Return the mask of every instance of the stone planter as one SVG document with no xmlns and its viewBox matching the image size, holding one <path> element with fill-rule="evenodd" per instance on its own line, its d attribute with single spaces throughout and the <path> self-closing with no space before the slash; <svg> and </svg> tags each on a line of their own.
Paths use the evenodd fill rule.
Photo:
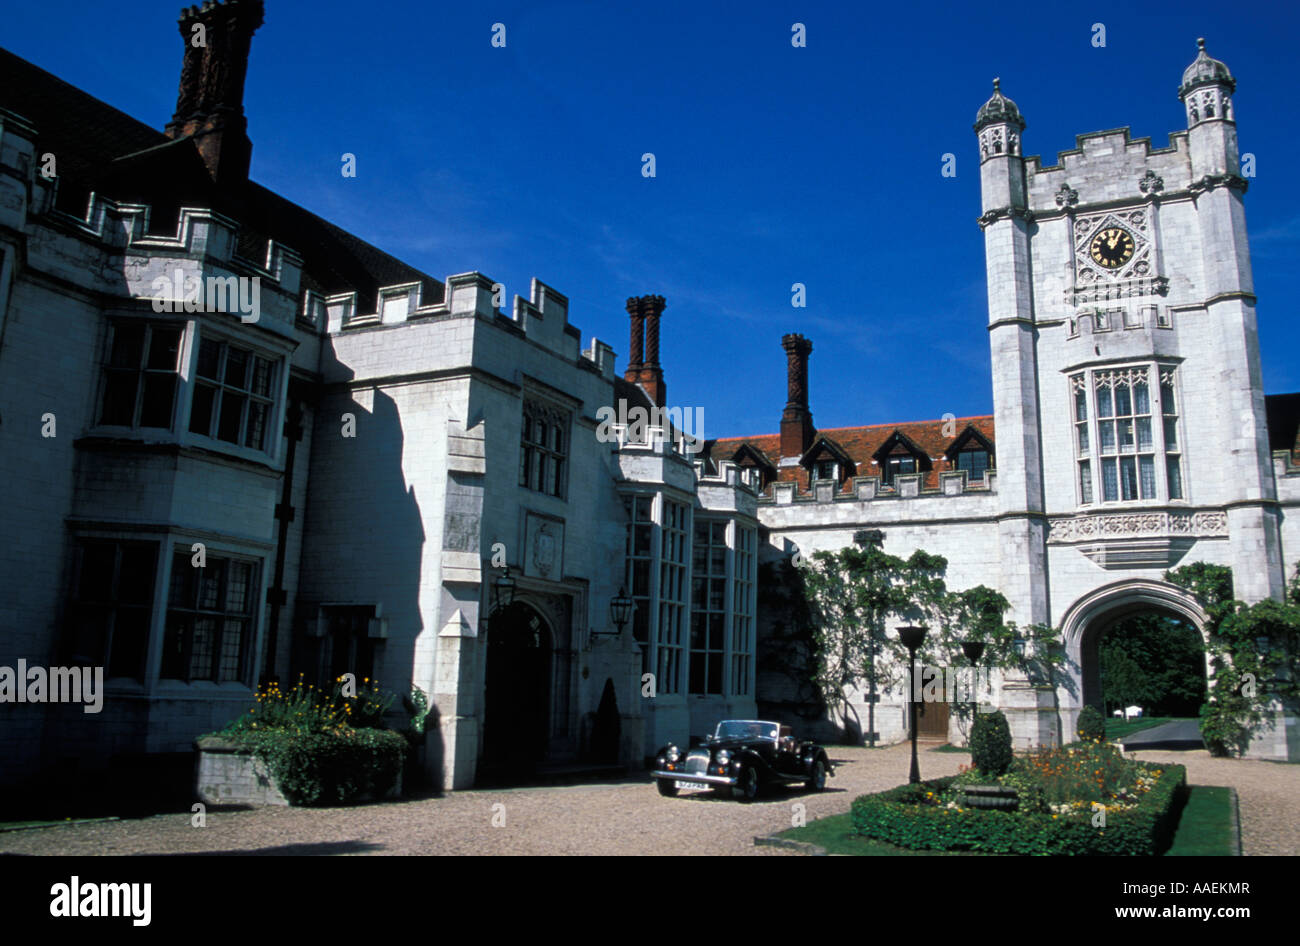
<svg viewBox="0 0 1300 946">
<path fill-rule="evenodd" d="M 975 808 L 1013 811 L 1018 809 L 1018 793 L 1016 789 L 997 785 L 968 785 L 962 787 L 965 806 Z"/>
<path fill-rule="evenodd" d="M 195 741 L 195 746 L 199 754 L 196 777 L 196 794 L 199 800 L 210 805 L 286 806 L 290 804 L 280 790 L 265 764 L 242 748 L 218 736 L 204 736 Z M 399 771 L 394 787 L 383 798 L 398 798 L 402 796 L 404 773 Z"/>
<path fill-rule="evenodd" d="M 211 805 L 288 805 L 288 801 L 279 790 L 263 762 L 228 741 L 215 736 L 204 736 L 195 741 L 195 746 L 199 754 L 196 778 L 196 795 L 203 803 Z"/>
</svg>

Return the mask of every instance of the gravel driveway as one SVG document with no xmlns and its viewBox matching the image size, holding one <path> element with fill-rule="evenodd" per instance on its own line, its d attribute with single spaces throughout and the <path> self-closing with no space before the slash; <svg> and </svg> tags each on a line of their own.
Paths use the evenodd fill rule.
<svg viewBox="0 0 1300 946">
<path fill-rule="evenodd" d="M 662 854 L 757 855 L 789 854 L 787 850 L 753 846 L 753 836 L 790 828 L 796 805 L 806 805 L 806 819 L 845 812 L 855 796 L 906 782 L 910 760 L 907 745 L 881 749 L 827 747 L 837 771 L 824 793 L 812 794 L 800 788 L 770 789 L 751 805 L 724 799 L 709 792 L 684 792 L 674 799 L 661 797 L 645 775 L 628 781 L 580 786 L 455 792 L 439 798 L 331 809 L 268 808 L 208 814 L 207 828 L 191 828 L 189 813 L 103 823 L 0 833 L 0 853 L 77 855 L 195 853 L 287 854 Z M 922 777 L 954 774 L 967 757 L 963 754 L 922 752 Z"/>
<path fill-rule="evenodd" d="M 878 750 L 830 746 L 837 772 L 824 793 L 812 794 L 799 789 L 772 789 L 749 806 L 704 793 L 684 793 L 673 799 L 660 797 L 647 779 L 568 787 L 455 792 L 439 798 L 331 809 L 268 808 L 208 814 L 207 828 L 191 828 L 189 813 L 112 822 L 0 833 L 0 853 L 73 855 L 203 853 L 246 854 L 626 854 L 782 855 L 789 850 L 753 846 L 753 837 L 791 827 L 796 805 L 804 805 L 807 819 L 845 812 L 855 796 L 906 782 L 910 749 L 903 745 Z M 1241 802 L 1245 854 L 1300 854 L 1300 766 L 1212 758 L 1203 750 L 1188 752 L 1153 750 L 1137 754 L 1140 759 L 1187 764 L 1191 783 L 1235 786 Z M 920 764 L 924 778 L 955 774 L 967 755 L 923 751 Z"/>
</svg>

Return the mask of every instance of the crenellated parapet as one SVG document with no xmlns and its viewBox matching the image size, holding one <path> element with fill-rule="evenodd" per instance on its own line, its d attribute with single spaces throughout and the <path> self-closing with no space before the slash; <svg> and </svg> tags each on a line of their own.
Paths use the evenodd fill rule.
<svg viewBox="0 0 1300 946">
<path fill-rule="evenodd" d="M 419 281 L 379 287 L 374 312 L 361 312 L 357 291 L 326 296 L 305 292 L 300 317 L 332 335 L 412 323 L 475 318 L 520 335 L 573 362 L 581 358 L 611 380 L 614 372 L 614 353 L 608 344 L 592 338 L 591 347 L 581 350 L 581 331 L 568 322 L 569 298 L 536 278 L 531 281 L 529 298 L 514 296 L 513 314 L 508 316 L 498 307 L 504 296 L 504 287 L 481 272 L 470 272 L 447 276 L 439 299 L 425 300 L 423 286 Z"/>
<path fill-rule="evenodd" d="M 923 489 L 922 484 L 927 474 L 899 474 L 894 476 L 892 486 L 883 486 L 879 476 L 858 476 L 852 478 L 852 492 L 846 492 L 831 480 L 814 480 L 810 491 L 800 492 L 797 482 L 779 481 L 772 483 L 759 502 L 768 505 L 817 504 L 849 504 L 859 502 L 889 502 L 918 499 L 928 500 L 967 496 L 989 497 L 996 494 L 997 471 L 987 471 L 983 482 L 971 482 L 965 469 L 938 472 L 938 488 Z"/>
</svg>

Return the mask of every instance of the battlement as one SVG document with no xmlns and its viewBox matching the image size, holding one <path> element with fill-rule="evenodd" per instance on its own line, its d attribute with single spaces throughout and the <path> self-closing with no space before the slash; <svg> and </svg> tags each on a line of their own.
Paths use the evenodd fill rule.
<svg viewBox="0 0 1300 946">
<path fill-rule="evenodd" d="M 612 380 L 614 373 L 614 354 L 611 346 L 593 337 L 590 347 L 580 351 L 581 331 L 568 322 L 569 298 L 538 279 L 531 279 L 529 299 L 515 295 L 512 316 L 506 315 L 496 306 L 504 294 L 504 286 L 479 271 L 450 275 L 444 282 L 444 290 L 439 301 L 426 303 L 423 298 L 423 285 L 419 282 L 409 282 L 380 288 L 376 295 L 376 311 L 368 313 L 358 312 L 358 292 L 350 292 L 324 296 L 308 291 L 304 295 L 301 317 L 314 325 L 324 324 L 328 335 L 438 319 L 482 319 L 498 327 L 514 332 L 572 361 L 585 360 L 604 376 Z"/>
<path fill-rule="evenodd" d="M 897 474 L 893 486 L 883 486 L 879 476 L 859 476 L 851 478 L 852 492 L 846 492 L 831 480 L 815 480 L 810 491 L 800 493 L 795 482 L 788 481 L 775 481 L 758 501 L 764 505 L 822 504 L 868 501 L 890 502 L 913 499 L 944 499 L 969 495 L 990 496 L 996 493 L 996 470 L 986 471 L 984 483 L 969 483 L 966 470 L 938 472 L 939 488 L 923 489 L 922 484 L 926 474 Z"/>
<path fill-rule="evenodd" d="M 1130 201 L 1137 196 L 1162 197 L 1187 190 L 1192 183 L 1191 156 L 1187 131 L 1172 132 L 1167 148 L 1152 148 L 1150 137 L 1131 139 L 1128 127 L 1077 135 L 1075 148 L 1057 153 L 1056 164 L 1044 166 L 1040 155 L 1025 157 L 1026 181 L 1030 209 L 1039 215 L 1066 211 L 1078 204 L 1088 205 L 1113 201 Z"/>
</svg>

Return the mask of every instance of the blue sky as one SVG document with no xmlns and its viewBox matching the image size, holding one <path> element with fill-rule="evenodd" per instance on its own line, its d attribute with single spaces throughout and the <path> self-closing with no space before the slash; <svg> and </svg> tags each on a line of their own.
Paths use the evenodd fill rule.
<svg viewBox="0 0 1300 946">
<path fill-rule="evenodd" d="M 614 345 L 621 369 L 627 354 L 626 296 L 651 292 L 667 296 L 662 347 L 670 404 L 703 407 L 708 437 L 775 432 L 785 399 L 782 333 L 799 330 L 814 341 L 809 392 L 816 424 L 823 428 L 986 413 L 992 406 L 974 116 L 997 74 L 1026 117 L 1025 153 L 1052 158 L 1084 132 L 1124 126 L 1160 147 L 1186 122 L 1175 91 L 1200 35 L 1235 74 L 1241 151 L 1255 153 L 1258 173 L 1246 194 L 1267 392 L 1300 391 L 1296 328 L 1286 292 L 1300 240 L 1294 64 L 1300 25 L 1297 5 L 1257 4 L 1229 15 L 1211 3 L 931 4 L 723 3 L 357 3 L 266 0 L 266 23 L 255 37 L 246 93 L 255 179 L 435 276 L 478 269 L 523 295 L 534 275 L 571 297 L 571 322 Z M 177 0 L 106 4 L 46 0 L 7 8 L 4 46 L 159 129 L 173 112 L 181 54 Z M 357 154 L 358 177 L 344 180 L 339 171 L 342 152 Z M 794 282 L 807 285 L 807 309 L 790 307 Z M 955 179 L 939 174 L 944 152 L 957 155 Z M 807 48 L 789 43 L 794 22 L 806 24 Z M 656 178 L 640 175 L 644 152 L 656 154 Z M 506 24 L 506 48 L 489 43 L 495 22 Z M 1093 23 L 1106 25 L 1106 47 L 1092 46 Z"/>
</svg>

